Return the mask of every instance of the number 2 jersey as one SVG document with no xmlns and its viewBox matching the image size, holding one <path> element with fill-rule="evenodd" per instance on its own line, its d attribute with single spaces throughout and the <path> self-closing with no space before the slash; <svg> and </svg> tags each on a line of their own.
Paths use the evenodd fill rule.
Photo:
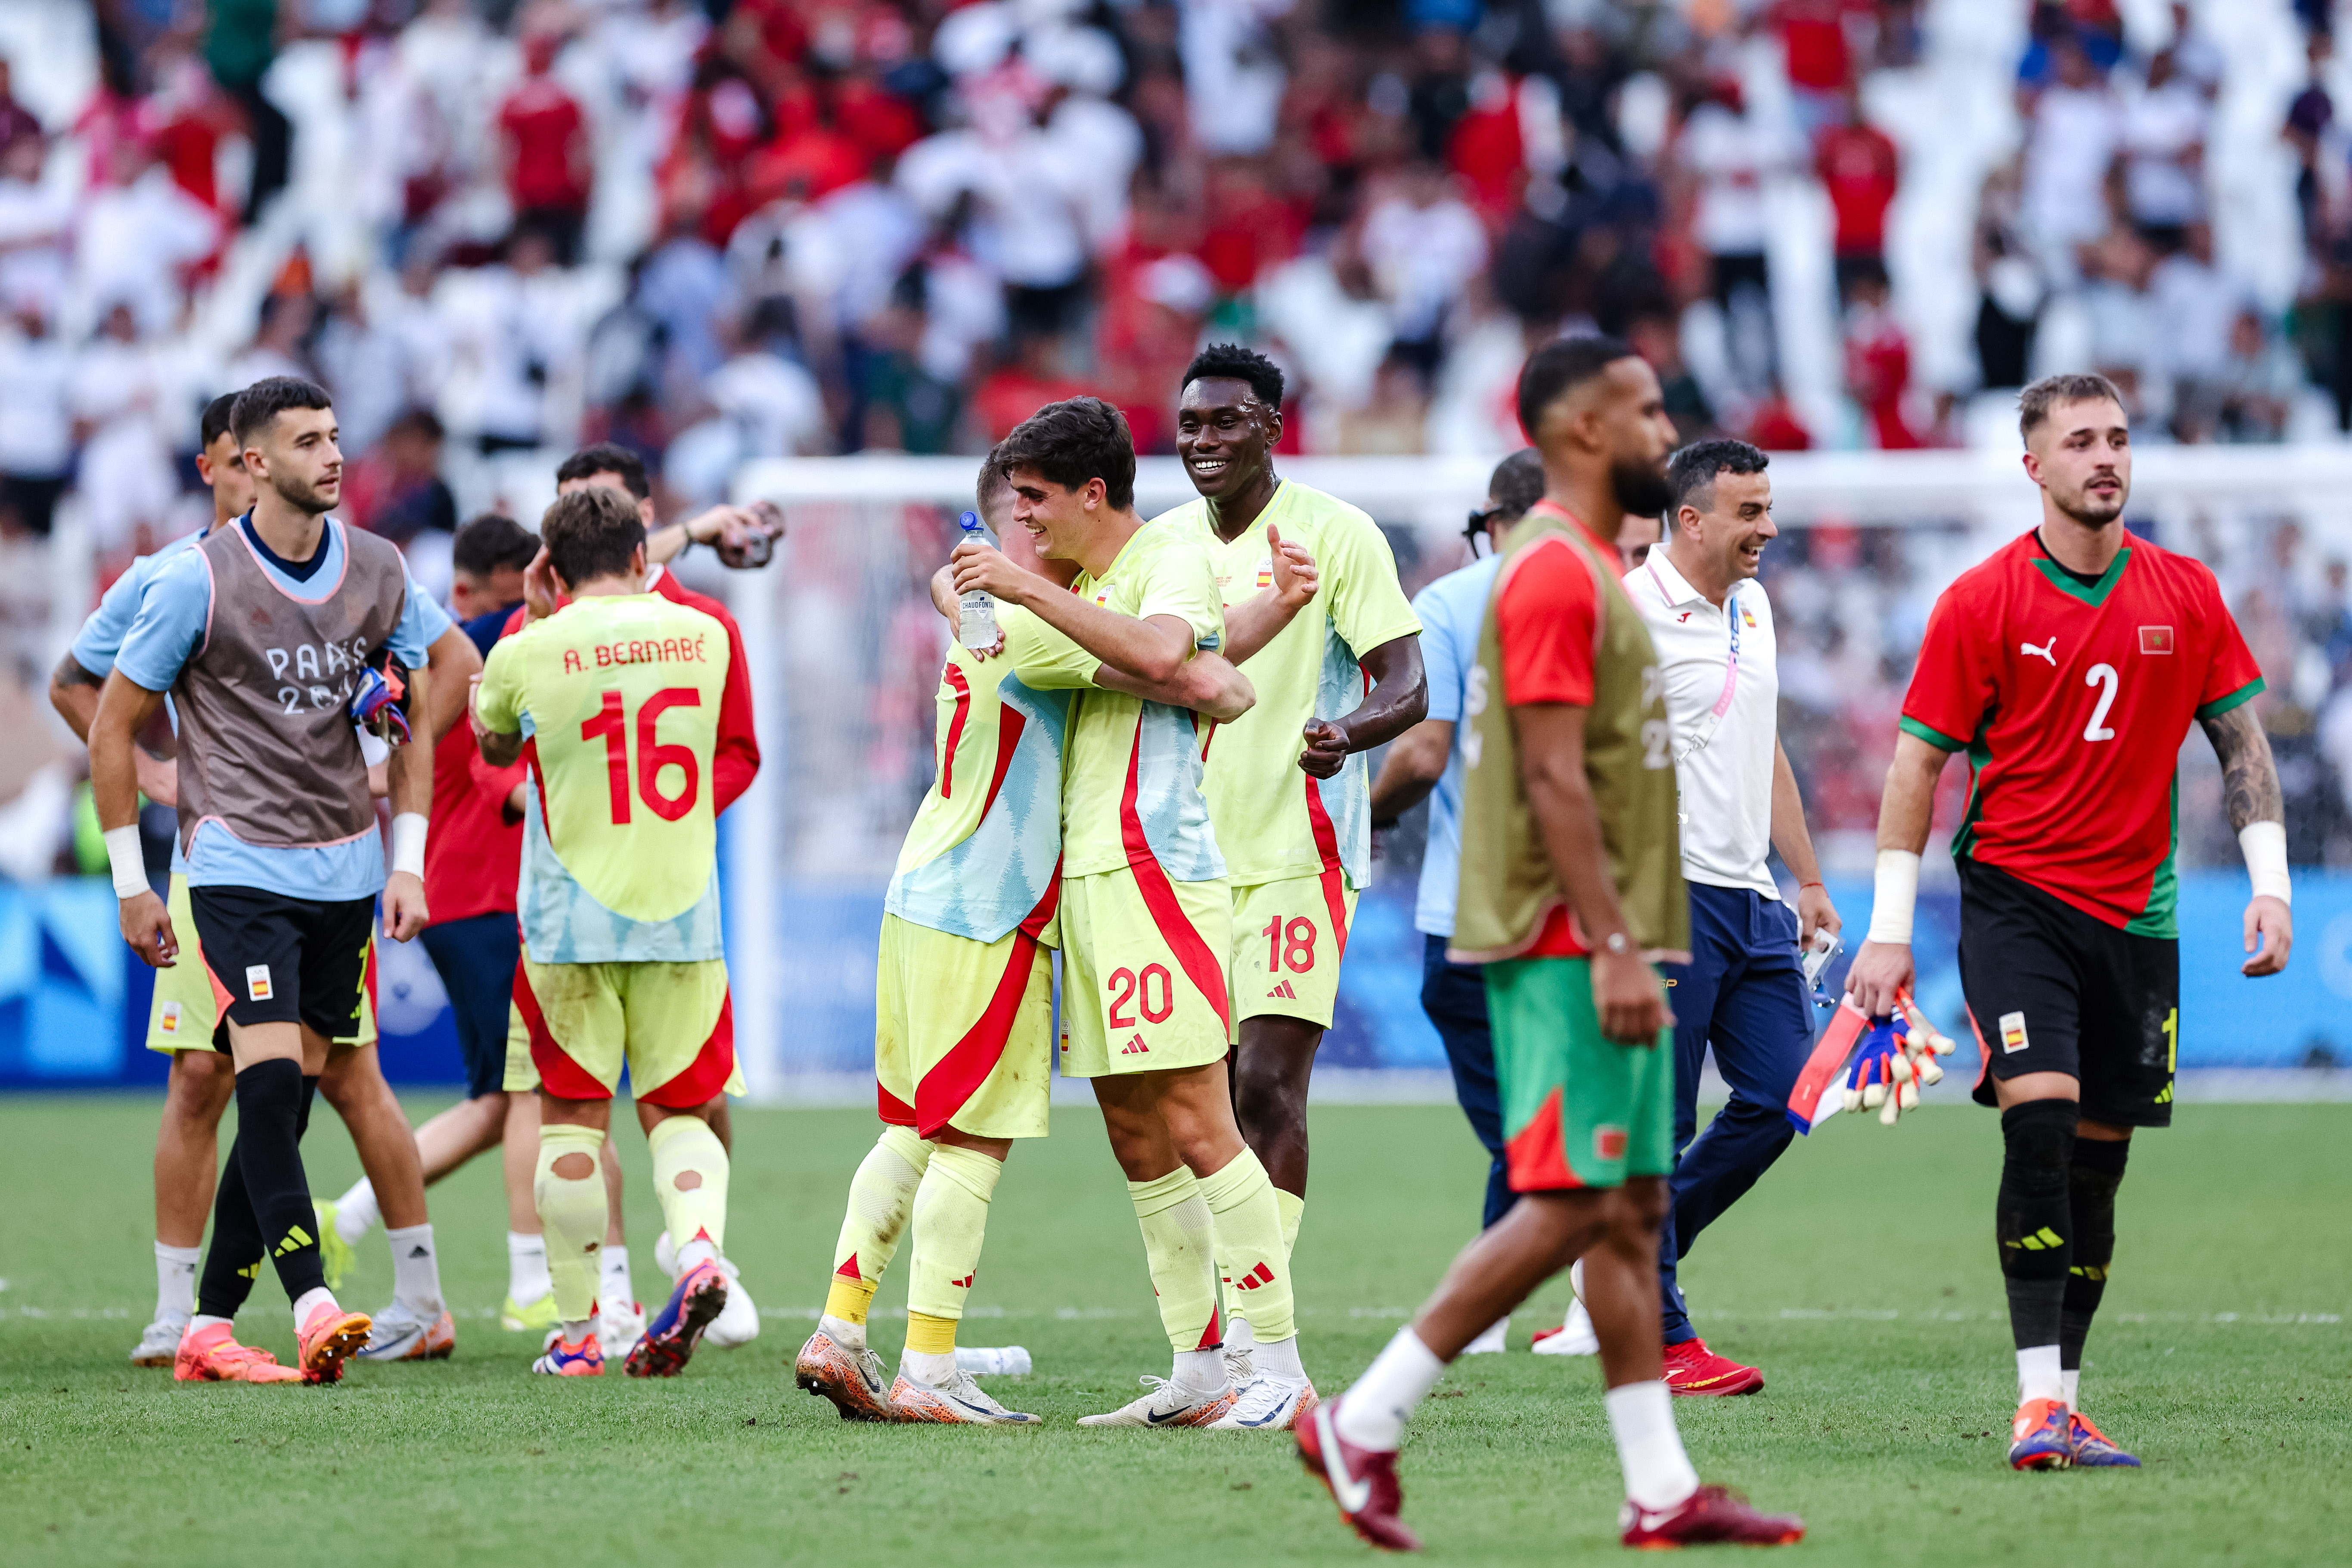
<svg viewBox="0 0 2352 1568">
<path fill-rule="evenodd" d="M 1936 602 L 1903 709 L 1902 730 L 1944 751 L 1969 752 L 1972 789 L 1953 854 L 1999 868 L 2105 922 L 2142 936 L 2176 938 L 2177 753 L 2192 720 L 2209 720 L 2250 700 L 2263 689 L 2263 678 L 2207 566 L 2142 540 L 2129 539 L 2102 579 L 2085 585 L 2051 558 L 2033 531 L 2023 534 L 1959 577 Z"/>
<path fill-rule="evenodd" d="M 727 629 L 706 613 L 647 594 L 582 598 L 498 643 L 487 659 L 478 701 L 483 721 L 495 731 L 523 731 L 533 786 L 527 794 L 518 911 L 530 957 L 539 963 L 700 961 L 722 957 L 713 782 L 720 710 L 732 660 Z"/>
</svg>

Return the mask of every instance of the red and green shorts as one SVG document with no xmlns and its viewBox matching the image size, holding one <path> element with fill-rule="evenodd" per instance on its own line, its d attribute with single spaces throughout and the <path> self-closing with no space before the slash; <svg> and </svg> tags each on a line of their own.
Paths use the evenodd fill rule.
<svg viewBox="0 0 2352 1568">
<path fill-rule="evenodd" d="M 1667 1176 L 1673 1170 L 1674 1057 L 1670 1027 L 1648 1047 L 1621 1047 L 1602 1037 L 1592 997 L 1589 959 L 1538 956 L 1494 962 L 1484 966 L 1511 1189 L 1523 1193 L 1618 1186 L 1631 1177 Z"/>
</svg>

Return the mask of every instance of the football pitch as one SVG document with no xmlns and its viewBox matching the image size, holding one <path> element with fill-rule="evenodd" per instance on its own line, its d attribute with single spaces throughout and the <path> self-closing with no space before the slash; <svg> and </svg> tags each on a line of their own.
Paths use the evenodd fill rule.
<svg viewBox="0 0 2352 1568">
<path fill-rule="evenodd" d="M 788 1364 L 820 1304 L 848 1175 L 874 1134 L 871 1118 L 848 1110 L 739 1111 L 728 1247 L 766 1315 L 753 1345 L 703 1352 L 677 1381 L 563 1383 L 526 1375 L 535 1341 L 497 1328 L 505 1263 L 495 1159 L 483 1159 L 433 1191 L 433 1215 L 459 1332 L 452 1362 L 353 1369 L 335 1389 L 182 1385 L 124 1359 L 153 1304 L 149 1163 L 157 1103 L 131 1097 L 0 1100 L 0 1558 L 13 1564 L 1326 1563 L 1369 1557 L 1296 1463 L 1287 1436 L 1076 1428 L 1168 1366 L 1130 1208 L 1092 1110 L 1057 1108 L 1053 1139 L 1018 1148 L 998 1192 L 964 1342 L 1025 1344 L 1036 1374 L 986 1382 L 1008 1405 L 1045 1415 L 1042 1430 L 852 1426 L 793 1385 Z M 2343 1563 L 2352 1533 L 2352 1264 L 2346 1107 L 2188 1105 L 2176 1129 L 2140 1141 L 2121 1198 L 2117 1271 L 2090 1348 L 2084 1405 L 2147 1468 L 2017 1476 L 2003 1466 L 2013 1365 L 1990 1230 L 2000 1142 L 1990 1112 L 1930 1108 L 1894 1130 L 1843 1117 L 1799 1145 L 1701 1245 L 1684 1273 L 1702 1333 L 1769 1375 L 1760 1396 L 1675 1404 L 1698 1470 L 1810 1523 L 1791 1559 L 1822 1563 Z M 1528 1331 L 1560 1319 L 1564 1278 L 1515 1318 L 1512 1352 L 1457 1364 L 1407 1436 L 1405 1514 L 1439 1562 L 1613 1562 L 1619 1481 L 1592 1362 L 1528 1355 Z M 1326 1394 L 1343 1387 L 1429 1289 L 1473 1227 L 1483 1158 L 1450 1107 L 1317 1108 L 1314 1185 L 1296 1266 L 1307 1363 Z M 656 1294 L 655 1210 L 642 1138 L 628 1131 L 628 1227 L 640 1296 Z M 307 1148 L 314 1189 L 338 1192 L 357 1172 L 341 1125 L 322 1108 Z M 239 1328 L 290 1359 L 291 1326 L 275 1279 L 264 1279 Z M 895 1364 L 906 1290 L 903 1251 L 876 1306 L 875 1345 Z M 342 1298 L 366 1310 L 389 1298 L 390 1264 L 378 1232 Z"/>
</svg>

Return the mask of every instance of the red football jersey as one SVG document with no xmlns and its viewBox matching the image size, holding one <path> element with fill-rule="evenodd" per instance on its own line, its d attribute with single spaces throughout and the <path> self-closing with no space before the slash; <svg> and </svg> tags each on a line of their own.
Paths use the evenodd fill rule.
<svg viewBox="0 0 2352 1568">
<path fill-rule="evenodd" d="M 2132 538 L 2100 581 L 2086 587 L 2059 566 L 2029 531 L 1960 576 L 1937 601 L 1903 709 L 1901 729 L 1948 752 L 1967 750 L 1972 768 L 1971 795 L 1953 853 L 2000 868 L 2104 921 L 2141 935 L 2176 937 L 2176 756 L 2190 722 L 2230 710 L 2263 689 L 2263 676 L 2204 564 Z"/>
</svg>

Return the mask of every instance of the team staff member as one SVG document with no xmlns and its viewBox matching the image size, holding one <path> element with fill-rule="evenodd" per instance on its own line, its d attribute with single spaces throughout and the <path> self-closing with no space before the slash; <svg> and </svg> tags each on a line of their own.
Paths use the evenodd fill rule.
<svg viewBox="0 0 2352 1568">
<path fill-rule="evenodd" d="M 1702 1230 L 1744 1194 L 1793 1141 L 1785 1101 L 1811 1051 L 1812 1017 L 1801 964 L 1818 931 L 1839 931 L 1842 922 L 1821 880 L 1795 776 L 1777 737 L 1777 663 L 1773 614 L 1758 572 L 1764 549 L 1776 535 L 1766 454 L 1743 441 L 1709 439 L 1682 449 L 1670 463 L 1671 537 L 1622 579 L 1656 646 L 1674 737 L 1683 873 L 1691 891 L 1692 961 L 1664 964 L 1675 1018 L 1675 1166 L 1672 1212 L 1661 1234 L 1659 1256 L 1666 1385 L 1676 1394 L 1742 1394 L 1762 1388 L 1762 1373 L 1711 1352 L 1692 1328 L 1675 1273 Z M 1709 1042 L 1731 1096 L 1695 1144 L 1697 1085 Z M 1793 910 L 1783 900 L 1767 861 L 1775 847 L 1800 884 Z"/>
<path fill-rule="evenodd" d="M 2120 394 L 2104 376 L 2046 377 L 2020 395 L 2025 473 L 2042 490 L 2042 521 L 1948 587 L 1932 611 L 1904 710 L 1879 819 L 1876 882 L 1869 935 L 1849 973 L 1848 989 L 1864 1010 L 1884 1016 L 1913 977 L 1912 914 L 1937 778 L 1954 752 L 1969 751 L 1974 778 L 1968 820 L 1952 843 L 1961 884 L 1960 976 L 1984 1062 L 1975 1099 L 2000 1109 L 2004 1154 L 1995 1216 L 2021 1388 L 2009 1459 L 2016 1469 L 2138 1465 L 2080 1412 L 2082 1350 L 2114 1262 L 2116 1199 L 2135 1129 L 2169 1125 L 2179 1033 L 2175 759 L 2191 721 L 2203 728 L 2222 766 L 2224 801 L 2251 871 L 2241 973 L 2260 978 L 2284 971 L 2294 941 L 2282 791 L 2267 740 L 2251 704 L 2264 681 L 2207 567 L 2128 534 L 2123 520 L 2132 474 L 2129 433 Z"/>
<path fill-rule="evenodd" d="M 1431 802 L 1415 908 L 1414 927 L 1424 935 L 1423 1010 L 1444 1043 L 1459 1103 L 1491 1162 L 1482 1205 L 1481 1229 L 1497 1221 L 1515 1201 L 1509 1186 L 1482 966 L 1450 962 L 1444 952 L 1454 930 L 1459 867 L 1464 737 L 1460 719 L 1505 534 L 1544 493 L 1541 456 L 1530 447 L 1504 458 L 1490 477 L 1487 506 L 1471 514 L 1465 535 L 1475 554 L 1480 538 L 1489 541 L 1489 553 L 1423 587 L 1411 606 L 1423 627 L 1421 640 L 1428 688 L 1427 716 L 1391 744 L 1370 790 L 1370 815 L 1376 829 L 1388 826 L 1424 797 Z M 1505 1348 L 1507 1317 L 1465 1347 L 1465 1354 L 1499 1352 Z"/>
<path fill-rule="evenodd" d="M 1283 373 L 1265 357 L 1235 344 L 1215 344 L 1197 354 L 1183 374 L 1177 420 L 1177 452 L 1200 498 L 1154 521 L 1195 535 L 1208 547 L 1227 617 L 1225 655 L 1248 674 L 1258 702 L 1244 718 L 1204 732 L 1205 792 L 1232 886 L 1231 946 L 1228 954 L 1235 1110 L 1243 1134 L 1266 1168 L 1283 1214 L 1286 1258 L 1298 1233 L 1308 1177 L 1307 1091 L 1317 1049 L 1334 1016 L 1339 973 L 1358 893 L 1370 877 L 1368 752 L 1421 721 L 1426 703 L 1418 621 L 1402 589 L 1389 543 L 1363 510 L 1275 473 L 1273 452 L 1282 435 Z M 1260 591 L 1275 585 L 1277 558 L 1301 552 L 1313 562 L 1317 590 L 1312 608 Z M 1241 1361 L 1252 1342 L 1247 1307 L 1253 1297 L 1226 1267 L 1229 1344 Z"/>
<path fill-rule="evenodd" d="M 254 510 L 192 549 L 150 585 L 108 681 L 92 729 L 92 782 L 114 871 L 125 940 L 156 968 L 178 961 L 180 936 L 139 866 L 131 739 L 173 691 L 179 732 L 178 812 L 200 959 L 226 1002 L 240 1115 L 233 1179 L 224 1180 L 207 1272 L 174 1368 L 179 1378 L 267 1381 L 331 1377 L 368 1340 L 370 1318 L 343 1310 L 326 1285 L 298 1142 L 329 1043 L 358 1017 L 376 894 L 383 894 L 385 934 L 409 941 L 426 920 L 421 876 L 430 789 L 429 753 L 412 744 L 393 752 L 394 839 L 388 877 L 354 716 L 392 725 L 380 703 L 353 710 L 385 663 L 421 721 L 432 715 L 427 606 L 392 545 L 330 521 L 342 469 L 333 414 L 324 390 L 295 378 L 271 377 L 240 393 L 231 421 L 257 488 Z M 246 1289 L 236 1271 L 266 1251 L 295 1306 L 299 1368 L 267 1364 L 233 1342 L 230 1320 Z"/>
</svg>

